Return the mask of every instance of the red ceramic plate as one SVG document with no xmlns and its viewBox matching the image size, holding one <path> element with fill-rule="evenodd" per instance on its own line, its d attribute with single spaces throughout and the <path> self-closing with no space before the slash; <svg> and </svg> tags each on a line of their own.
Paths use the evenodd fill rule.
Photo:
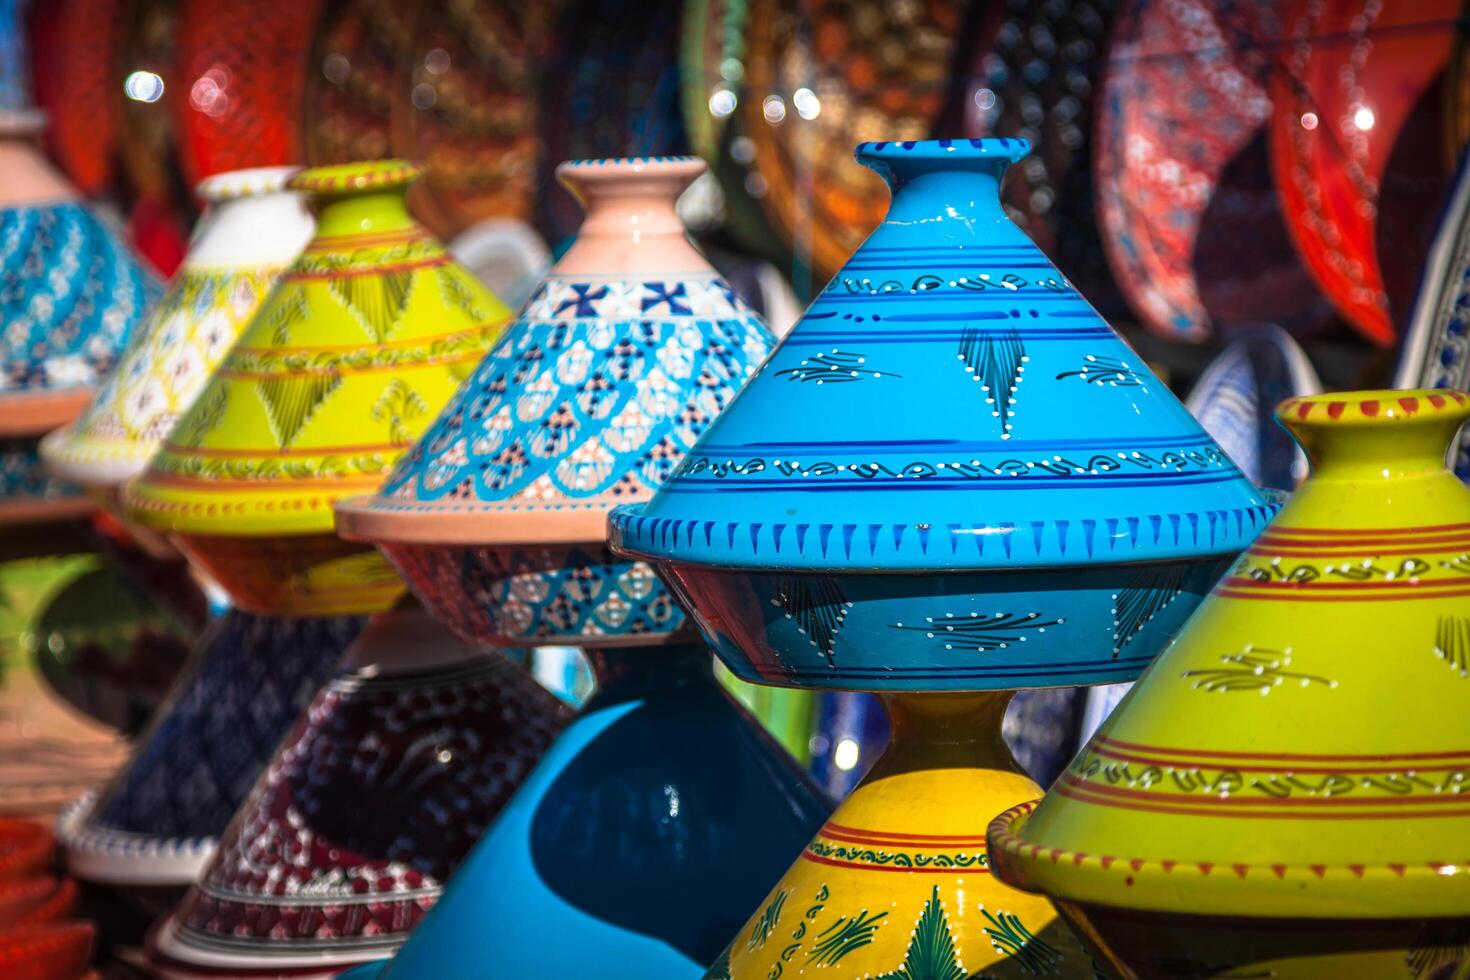
<svg viewBox="0 0 1470 980">
<path fill-rule="evenodd" d="M 13 881 L 34 876 L 44 872 L 51 860 L 54 844 L 53 833 L 43 825 L 20 818 L 0 817 L 0 881 Z"/>
<path fill-rule="evenodd" d="M 1129 305 L 1151 331 L 1166 338 L 1200 341 L 1232 323 L 1269 320 L 1302 334 L 1328 322 L 1332 311 L 1296 254 L 1271 183 L 1266 135 L 1272 109 L 1270 87 L 1282 25 L 1279 0 L 1246 0 L 1223 7 L 1205 0 L 1131 0 L 1124 7 L 1111 40 L 1098 108 L 1093 164 L 1097 203 L 1109 265 Z"/>
<path fill-rule="evenodd" d="M 108 188 L 114 178 L 122 96 L 115 87 L 114 57 L 120 3 L 116 0 L 53 0 L 32 5 L 30 16 L 31 50 L 36 103 L 49 114 L 45 138 L 48 149 L 72 182 L 88 195 L 98 195 Z"/>
<path fill-rule="evenodd" d="M 77 899 L 77 885 L 70 879 L 60 879 L 48 875 L 0 883 L 0 929 L 52 921 L 65 917 L 73 912 Z"/>
<path fill-rule="evenodd" d="M 91 959 L 96 930 L 90 922 L 66 921 L 23 926 L 0 932 L 0 975 L 9 980 L 73 980 L 86 974 Z"/>
<path fill-rule="evenodd" d="M 1412 3 L 1375 0 L 1292 0 L 1287 9 L 1285 39 L 1270 94 L 1274 104 L 1271 153 L 1276 185 L 1293 234 L 1311 272 L 1336 307 L 1363 335 L 1382 347 L 1393 342 L 1396 332 L 1381 260 L 1418 247 L 1420 235 L 1404 226 L 1380 252 L 1380 222 L 1401 219 L 1411 226 L 1416 216 L 1432 222 L 1433 215 L 1390 213 L 1385 178 L 1401 137 L 1412 144 L 1413 119 L 1426 113 L 1438 124 L 1440 111 L 1429 106 L 1431 90 L 1450 61 L 1461 0 L 1416 0 Z M 1439 168 L 1443 156 L 1436 145 L 1406 147 L 1405 166 L 1426 161 Z M 1408 207 L 1410 213 L 1434 208 Z"/>
<path fill-rule="evenodd" d="M 215 173 L 242 168 L 295 163 L 302 159 L 300 124 L 307 72 L 321 68 L 309 63 L 314 33 L 324 0 L 257 0 L 251 3 L 219 3 L 214 0 L 184 0 L 179 18 L 177 59 L 180 93 L 173 103 L 179 127 L 183 170 L 190 185 Z"/>
</svg>

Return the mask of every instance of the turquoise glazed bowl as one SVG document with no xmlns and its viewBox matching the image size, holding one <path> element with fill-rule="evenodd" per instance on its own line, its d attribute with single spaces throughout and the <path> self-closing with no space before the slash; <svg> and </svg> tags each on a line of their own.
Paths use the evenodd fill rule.
<svg viewBox="0 0 1470 980">
<path fill-rule="evenodd" d="M 883 175 L 894 192 L 889 214 L 649 501 L 616 508 L 611 517 L 613 551 L 654 563 L 721 657 L 741 677 L 786 685 L 844 689 L 943 691 L 1085 684 L 1136 678 L 1218 576 L 1275 513 L 1276 502 L 1259 492 L 1165 386 L 1007 216 L 999 203 L 1005 168 L 1030 152 L 1025 140 L 984 139 L 861 144 L 857 158 Z"/>
<path fill-rule="evenodd" d="M 769 573 L 670 564 L 662 571 L 732 673 L 750 682 L 829 689 L 898 691 L 991 690 L 1105 683 L 1134 678 L 1183 623 L 1226 568 L 1228 557 L 1182 564 L 1150 564 L 1026 572 L 962 572 L 945 574 Z M 1078 650 L 1097 651 L 1092 657 L 1079 657 Z"/>
</svg>

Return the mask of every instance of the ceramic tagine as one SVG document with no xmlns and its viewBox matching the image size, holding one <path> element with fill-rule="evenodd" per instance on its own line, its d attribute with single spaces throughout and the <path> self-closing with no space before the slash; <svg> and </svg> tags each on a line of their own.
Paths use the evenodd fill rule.
<svg viewBox="0 0 1470 980">
<path fill-rule="evenodd" d="M 125 245 L 78 199 L 75 190 L 47 163 L 36 142 L 45 120 L 30 104 L 26 52 L 15 0 L 0 0 L 0 41 L 6 54 L 0 67 L 0 245 L 0 443 L 0 522 L 8 523 L 71 515 L 91 508 L 74 488 L 54 481 L 41 469 L 35 438 L 72 419 L 91 397 L 95 385 L 114 363 L 161 289 L 155 279 L 130 255 Z"/>
<path fill-rule="evenodd" d="M 1030 149 L 1023 139 L 861 143 L 857 158 L 885 177 L 894 194 L 889 213 L 651 502 L 613 512 L 613 548 L 652 561 L 735 674 L 764 683 L 883 692 L 894 726 L 888 750 L 732 938 L 710 977 L 789 976 L 836 968 L 843 976 L 963 976 L 995 970 L 1081 976 L 1088 960 L 1048 903 L 1001 885 L 990 876 L 984 836 L 987 810 L 1023 801 L 1033 787 L 999 737 L 1011 689 L 1096 683 L 1136 676 L 1273 510 L 1160 382 L 1008 218 L 1000 206 L 1001 175 Z"/>
<path fill-rule="evenodd" d="M 204 636 L 192 660 L 143 737 L 134 756 L 102 792 L 78 798 L 59 820 L 59 835 L 68 867 L 81 878 L 121 890 L 133 902 L 155 911 L 177 899 L 202 868 L 220 834 L 296 716 L 333 669 L 362 624 L 361 619 L 279 619 L 232 609 Z M 188 409 L 251 316 L 310 236 L 313 223 L 300 193 L 283 189 L 295 167 L 223 173 L 200 184 L 200 196 L 210 203 L 187 259 L 165 300 L 75 425 L 48 436 L 44 448 L 50 466 L 112 499 L 122 481 L 141 470 L 184 411 Z"/>
<path fill-rule="evenodd" d="M 89 882 L 116 889 L 133 904 L 155 914 L 172 906 L 206 866 L 223 832 L 280 743 L 322 684 L 332 677 L 347 648 L 362 629 L 363 617 L 298 618 L 265 616 L 231 609 L 203 636 L 192 659 L 139 742 L 130 760 L 100 792 L 84 794 L 61 814 L 57 834 L 69 872 Z"/>
<path fill-rule="evenodd" d="M 403 196 L 419 169 L 400 160 L 307 169 L 290 180 L 288 188 L 311 193 L 318 208 L 318 231 L 143 473 L 123 494 L 133 520 L 169 534 L 180 549 L 219 582 L 237 606 L 254 612 L 300 615 L 367 613 L 387 609 L 402 592 L 402 584 L 375 552 L 332 535 L 332 500 L 373 489 L 503 331 L 510 313 L 407 214 Z"/>
<path fill-rule="evenodd" d="M 151 969 L 164 977 L 261 976 L 333 976 L 345 967 L 391 954 L 439 897 L 448 876 L 514 792 L 564 721 L 560 703 L 524 671 L 497 652 L 474 648 L 454 638 L 410 598 L 372 620 L 344 659 L 341 672 L 321 688 L 235 815 L 216 852 L 176 910 L 149 938 L 147 953 Z"/>
<path fill-rule="evenodd" d="M 1470 963 L 1465 943 L 1470 877 L 1464 826 L 1470 815 L 1470 753 L 1465 744 L 1465 701 L 1470 674 L 1470 493 L 1444 466 L 1446 446 L 1470 414 L 1470 397 L 1457 390 L 1336 393 L 1288 400 L 1277 411 L 1311 458 L 1312 475 L 1210 596 L 1040 803 L 1025 802 L 994 820 L 989 837 L 997 875 L 1017 886 L 1046 892 L 1127 977 L 1463 977 Z"/>
<path fill-rule="evenodd" d="M 696 977 L 829 809 L 819 790 L 714 682 L 709 651 L 684 630 L 685 618 L 646 564 L 613 558 L 604 545 L 606 512 L 617 502 L 649 497 L 770 349 L 770 334 L 688 242 L 673 207 L 676 196 L 705 169 L 698 159 L 664 157 L 565 163 L 558 175 L 588 207 L 579 235 L 517 322 L 375 497 L 339 504 L 340 533 L 379 544 L 429 608 L 463 635 L 504 645 L 575 644 L 588 648 L 600 687 L 460 868 L 442 900 L 381 974 L 393 978 L 503 976 Z"/>
<path fill-rule="evenodd" d="M 208 207 L 193 236 L 189 252 L 163 300 L 75 423 L 46 437 L 41 452 L 53 471 L 72 482 L 114 492 L 124 481 L 138 475 L 197 396 L 282 275 L 310 239 L 314 225 L 302 193 L 284 187 L 297 168 L 279 167 L 226 172 L 202 181 L 196 191 Z"/>
</svg>

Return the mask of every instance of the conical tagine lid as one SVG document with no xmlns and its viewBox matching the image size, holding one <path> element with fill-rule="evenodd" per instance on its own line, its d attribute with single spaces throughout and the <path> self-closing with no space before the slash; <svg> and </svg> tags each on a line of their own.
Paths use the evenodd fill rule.
<svg viewBox="0 0 1470 980">
<path fill-rule="evenodd" d="M 1003 879 L 1071 902 L 1206 916 L 1331 919 L 1463 917 L 1470 906 L 1470 726 L 1470 492 L 1444 466 L 1446 446 L 1470 414 L 1470 396 L 1454 391 L 1379 391 L 1288 399 L 1277 412 L 1308 452 L 1314 472 L 1143 677 L 1041 802 L 1010 811 L 990 827 L 990 854 Z"/>
<path fill-rule="evenodd" d="M 374 489 L 504 330 L 510 311 L 449 257 L 442 245 L 408 216 L 402 196 L 420 169 L 400 160 L 316 168 L 297 175 L 288 186 L 313 194 L 319 207 L 318 231 L 141 476 L 124 494 L 134 518 L 159 530 L 196 535 L 295 535 L 331 532 L 333 499 Z"/>
<path fill-rule="evenodd" d="M 74 424 L 45 438 L 42 453 L 53 470 L 75 482 L 111 487 L 137 474 L 188 408 L 280 278 L 311 237 L 314 224 L 301 193 L 284 188 L 297 167 L 269 167 L 218 174 L 200 183 L 197 195 L 209 204 L 191 242 L 190 250 L 161 303 L 135 337 L 115 369 Z"/>
<path fill-rule="evenodd" d="M 771 348 L 769 331 L 690 244 L 673 207 L 678 194 L 706 168 L 693 157 L 564 162 L 557 176 L 584 201 L 589 212 L 577 240 L 529 302 L 523 314 L 425 436 L 394 470 L 379 496 L 339 507 L 339 528 L 345 536 L 366 540 L 432 543 L 602 543 L 606 536 L 606 513 L 614 504 L 649 498 Z"/>
<path fill-rule="evenodd" d="M 648 505 L 614 514 L 614 544 L 628 552 L 678 562 L 771 569 L 983 569 L 1149 561 L 1238 551 L 1259 529 L 1270 506 L 1160 381 L 1001 210 L 998 187 L 1006 167 L 1030 151 L 1024 139 L 861 143 L 857 158 L 882 173 L 896 193 L 888 215 Z"/>
</svg>

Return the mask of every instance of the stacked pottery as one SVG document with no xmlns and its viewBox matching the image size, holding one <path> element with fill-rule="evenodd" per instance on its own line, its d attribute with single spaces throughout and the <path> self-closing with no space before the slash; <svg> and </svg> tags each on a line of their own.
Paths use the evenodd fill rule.
<svg viewBox="0 0 1470 980">
<path fill-rule="evenodd" d="M 80 799 L 60 819 L 60 837 L 70 870 L 87 880 L 124 889 L 129 897 L 153 909 L 170 902 L 197 876 L 217 839 L 279 741 L 361 627 L 360 619 L 312 620 L 280 619 L 234 610 L 210 630 L 127 766 L 99 796 Z M 48 436 L 41 448 L 52 470 L 88 488 L 114 509 L 121 483 L 139 473 L 192 403 L 312 233 L 313 222 L 301 193 L 284 188 L 296 168 L 266 168 L 219 174 L 201 183 L 198 195 L 209 204 L 189 252 L 164 300 L 75 423 Z M 159 549 L 167 544 L 135 526 L 134 537 Z"/>
<path fill-rule="evenodd" d="M 29 104 L 27 60 L 15 0 L 0 0 L 0 42 L 6 54 L 0 66 L 0 251 L 0 467 L 0 523 L 30 521 L 78 514 L 91 506 L 75 489 L 50 479 L 36 454 L 36 438 L 70 420 L 90 399 L 95 385 L 110 369 L 158 294 L 158 285 L 47 162 L 35 142 L 45 118 Z"/>
<path fill-rule="evenodd" d="M 1030 149 L 1023 139 L 862 143 L 857 158 L 886 178 L 894 197 L 886 217 L 650 503 L 617 509 L 611 517 L 615 552 L 653 561 L 723 660 L 741 678 L 780 685 L 882 692 L 894 725 L 890 747 L 738 931 L 708 976 L 749 978 L 829 970 L 840 976 L 1087 975 L 1088 958 L 1048 904 L 991 878 L 984 837 L 988 811 L 1026 800 L 1034 788 L 1000 738 L 1001 719 L 1012 689 L 1126 680 L 1138 675 L 1273 510 L 1177 401 L 1004 213 L 1000 204 L 1001 175 Z"/>
<path fill-rule="evenodd" d="M 579 235 L 513 327 L 375 497 L 338 506 L 341 533 L 379 544 L 432 612 L 464 636 L 503 645 L 576 644 L 589 650 L 600 688 L 468 857 L 440 902 L 381 975 L 395 977 L 576 976 L 695 977 L 827 812 L 827 802 L 797 767 L 714 682 L 709 651 L 685 631 L 685 616 L 645 563 L 615 558 L 605 547 L 606 515 L 613 504 L 650 497 L 770 350 L 770 333 L 689 243 L 672 205 L 681 191 L 705 169 L 698 159 L 672 157 L 565 163 L 558 176 L 588 207 Z"/>
<path fill-rule="evenodd" d="M 51 478 L 37 454 L 37 437 L 73 417 L 91 395 L 93 385 L 115 360 L 158 292 L 157 283 L 44 158 L 36 141 L 45 120 L 30 104 L 28 55 L 16 0 L 0 0 L 0 524 L 6 527 L 0 557 L 8 600 L 20 598 L 19 579 L 58 581 L 76 561 L 58 554 L 72 534 L 49 525 L 18 534 L 13 524 L 35 524 L 77 516 L 93 509 L 79 488 Z M 0 753 L 8 763 L 0 777 L 0 797 L 9 808 L 51 813 L 71 796 L 112 772 L 125 756 L 118 733 L 81 715 L 42 683 L 22 636 L 15 635 L 0 650 Z M 6 620 L 39 601 L 33 592 L 17 603 L 8 603 Z"/>
<path fill-rule="evenodd" d="M 221 838 L 219 849 L 177 908 L 149 939 L 149 965 L 167 977 L 257 976 L 333 976 L 345 967 L 392 953 L 435 902 L 450 874 L 524 779 L 562 724 L 563 708 L 522 669 L 497 652 L 480 650 L 454 638 L 409 599 L 397 610 L 376 616 L 347 654 L 339 673 L 321 688 L 278 750 Z"/>
<path fill-rule="evenodd" d="M 1185 402 L 1187 408 L 1254 485 L 1289 492 L 1306 476 L 1307 461 L 1288 432 L 1275 422 L 1273 408 L 1286 398 L 1319 393 L 1322 385 L 1304 351 L 1285 330 L 1273 325 L 1260 324 L 1236 331 L 1236 338 L 1210 363 L 1191 390 Z M 1131 683 L 1095 686 L 1087 691 L 1079 737 L 1069 746 L 1074 750 L 1088 739 L 1131 687 Z M 1070 759 L 1070 755 L 1041 783 L 1048 786 Z"/>
<path fill-rule="evenodd" d="M 1470 415 L 1470 397 L 1458 390 L 1337 393 L 1287 400 L 1277 413 L 1310 455 L 1312 474 L 1040 802 L 1024 802 L 994 820 L 988 833 L 996 874 L 1016 886 L 1046 892 L 1125 977 L 1450 978 L 1466 976 L 1470 872 L 1464 828 L 1470 813 L 1470 754 L 1465 743 L 1465 707 L 1470 675 L 1470 493 L 1445 467 L 1446 446 Z"/>
<path fill-rule="evenodd" d="M 510 313 L 407 214 L 403 197 L 418 169 L 399 160 L 306 170 L 287 186 L 314 194 L 319 229 L 145 471 L 124 495 L 134 517 L 167 534 L 266 627 L 293 616 L 297 637 L 341 618 L 375 612 L 335 678 L 319 689 L 356 622 L 304 654 L 274 643 L 233 642 L 239 654 L 211 656 L 215 670 L 236 671 L 292 696 L 247 699 L 244 710 L 264 709 L 278 738 L 282 714 L 312 700 L 258 777 L 181 903 L 150 937 L 151 968 L 168 976 L 326 974 L 391 951 L 429 906 L 476 832 L 511 792 L 557 726 L 556 701 L 496 654 L 466 647 L 431 625 L 375 550 L 338 540 L 332 533 L 332 501 L 377 483 L 503 331 Z M 167 780 L 168 766 L 154 765 L 151 779 Z M 269 657 L 293 656 L 290 667 L 271 664 Z"/>
</svg>

